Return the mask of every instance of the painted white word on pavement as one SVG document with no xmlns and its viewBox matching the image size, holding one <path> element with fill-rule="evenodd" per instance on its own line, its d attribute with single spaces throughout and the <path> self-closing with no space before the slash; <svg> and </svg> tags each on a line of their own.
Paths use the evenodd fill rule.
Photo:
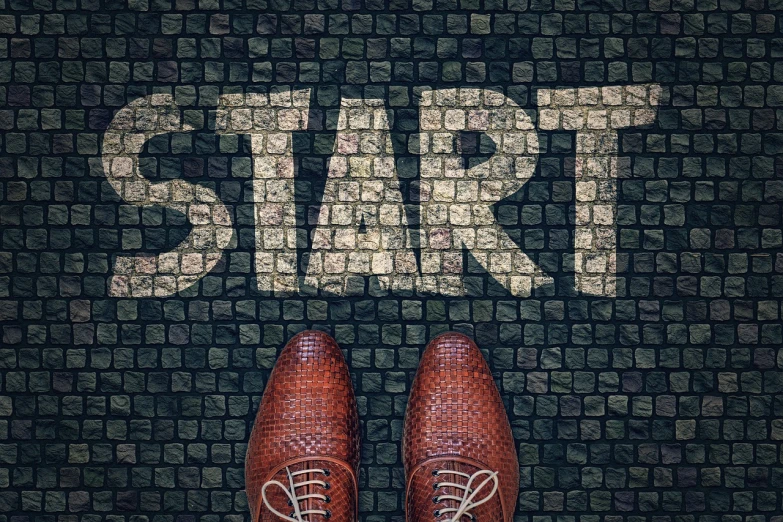
<svg viewBox="0 0 783 522">
<path fill-rule="evenodd" d="M 368 283 L 380 291 L 399 290 L 447 296 L 466 295 L 465 278 L 474 276 L 464 262 L 465 252 L 512 296 L 527 297 L 537 287 L 553 283 L 551 278 L 519 245 L 508 231 L 525 225 L 502 225 L 495 217 L 494 206 L 520 191 L 533 176 L 541 155 L 541 132 L 570 131 L 576 135 L 574 166 L 575 197 L 562 200 L 574 214 L 570 250 L 558 254 L 568 257 L 577 290 L 585 295 L 616 296 L 616 182 L 618 170 L 627 158 L 618 157 L 618 130 L 653 125 L 661 93 L 659 85 L 625 86 L 537 89 L 537 109 L 525 109 L 497 89 L 469 87 L 425 90 L 418 105 L 419 122 L 404 158 L 395 155 L 391 140 L 394 112 L 377 100 L 343 99 L 339 109 L 334 150 L 329 160 L 322 200 L 304 213 L 313 221 L 308 250 L 302 255 L 295 197 L 294 133 L 320 129 L 324 122 L 310 111 L 310 89 L 273 89 L 270 93 L 223 95 L 212 111 L 216 133 L 250 135 L 255 233 L 254 267 L 258 290 L 278 294 L 349 295 Z M 166 297 L 197 284 L 235 243 L 231 212 L 213 190 L 182 179 L 152 180 L 141 174 L 140 155 L 148 141 L 156 135 L 194 131 L 187 114 L 191 108 L 178 106 L 171 95 L 157 94 L 135 100 L 117 112 L 104 136 L 102 162 L 108 182 L 126 203 L 141 206 L 159 206 L 182 212 L 192 227 L 188 237 L 170 252 L 117 255 L 108 290 L 111 296 Z M 418 204 L 415 227 L 405 209 Z M 400 166 L 417 157 L 417 173 Z"/>
</svg>

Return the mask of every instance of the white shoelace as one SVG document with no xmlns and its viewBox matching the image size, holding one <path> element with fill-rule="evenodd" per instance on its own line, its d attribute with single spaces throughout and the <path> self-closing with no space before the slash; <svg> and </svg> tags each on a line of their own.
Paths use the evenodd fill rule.
<svg viewBox="0 0 783 522">
<path fill-rule="evenodd" d="M 435 490 L 446 487 L 451 487 L 462 491 L 462 496 L 441 494 L 434 497 L 433 501 L 437 503 L 447 500 L 452 500 L 460 502 L 458 508 L 443 508 L 435 510 L 435 516 L 439 516 L 446 513 L 454 512 L 454 515 L 450 518 L 448 522 L 460 522 L 461 516 L 468 516 L 472 520 L 476 520 L 476 517 L 469 511 L 489 501 L 497 491 L 499 486 L 499 482 L 497 476 L 498 472 L 494 472 L 489 470 L 479 470 L 471 475 L 463 472 L 448 470 L 437 470 L 432 473 L 436 476 L 447 474 L 454 475 L 468 479 L 466 484 L 462 485 L 455 482 L 438 482 L 434 484 Z M 479 493 L 491 480 L 493 484 L 492 490 L 481 500 L 473 501 Z M 479 485 L 474 488 L 471 487 L 476 479 L 484 475 L 488 476 Z"/>
<path fill-rule="evenodd" d="M 294 483 L 294 477 L 311 473 L 318 473 L 328 477 L 330 473 L 327 469 L 307 469 L 293 472 L 286 466 L 289 485 L 287 486 L 276 480 L 270 480 L 263 485 L 261 491 L 262 498 L 266 506 L 272 513 L 289 522 L 305 522 L 302 516 L 313 514 L 321 515 L 327 518 L 331 517 L 331 512 L 327 510 L 314 509 L 301 511 L 299 503 L 303 500 L 314 498 L 326 503 L 330 501 L 329 496 L 317 493 L 298 495 L 296 489 L 313 484 L 321 487 L 326 490 L 330 487 L 328 482 L 320 480 L 306 480 L 298 483 Z M 270 485 L 275 485 L 282 489 L 288 498 L 289 504 L 295 509 L 288 516 L 274 508 L 266 497 L 266 490 Z"/>
</svg>

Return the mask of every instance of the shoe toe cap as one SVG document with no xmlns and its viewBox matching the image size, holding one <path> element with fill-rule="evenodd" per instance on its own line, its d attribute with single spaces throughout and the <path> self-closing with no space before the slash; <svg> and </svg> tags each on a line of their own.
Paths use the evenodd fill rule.
<svg viewBox="0 0 783 522">
<path fill-rule="evenodd" d="M 317 364 L 327 364 L 331 366 L 330 361 L 336 362 L 340 365 L 344 364 L 344 358 L 340 349 L 336 342 L 330 335 L 318 330 L 307 330 L 294 335 L 286 345 L 281 353 L 275 368 L 285 369 L 286 365 L 292 363 L 308 368 L 315 369 Z"/>
<path fill-rule="evenodd" d="M 422 358 L 419 368 L 426 375 L 438 375 L 440 380 L 437 385 L 455 388 L 467 386 L 475 386 L 475 380 L 492 380 L 491 371 L 479 348 L 469 337 L 461 333 L 449 332 L 435 337 L 428 345 Z"/>
<path fill-rule="evenodd" d="M 410 468 L 427 459 L 448 455 L 461 456 L 485 463 L 490 467 L 506 454 L 516 457 L 515 446 L 505 408 L 490 369 L 476 344 L 465 335 L 456 333 L 447 333 L 432 339 L 423 356 L 412 388 L 405 419 L 404 454 L 406 468 Z"/>
</svg>

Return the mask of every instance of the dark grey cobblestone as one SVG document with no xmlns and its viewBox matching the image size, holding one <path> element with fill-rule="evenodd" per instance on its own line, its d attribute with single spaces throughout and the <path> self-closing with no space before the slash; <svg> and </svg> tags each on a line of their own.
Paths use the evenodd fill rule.
<svg viewBox="0 0 783 522">
<path fill-rule="evenodd" d="M 410 385 L 426 341 L 439 333 L 453 329 L 474 336 L 490 363 L 509 413 L 521 464 L 518 522 L 783 522 L 783 365 L 781 204 L 783 200 L 783 3 L 779 0 L 293 0 L 0 0 L 0 522 L 239 522 L 250 519 L 242 486 L 246 443 L 266 379 L 285 340 L 305 328 L 325 329 L 341 344 L 352 369 L 364 431 L 359 512 L 365 522 L 403 521 L 402 421 Z M 369 278 L 351 278 L 345 296 L 271 294 L 256 285 L 251 147 L 247 135 L 216 135 L 213 108 L 222 94 L 273 93 L 282 86 L 311 87 L 322 123 L 336 121 L 341 100 L 362 99 L 391 111 L 403 132 L 424 87 L 488 87 L 510 95 L 534 116 L 540 88 L 662 84 L 662 98 L 654 126 L 620 132 L 621 175 L 617 185 L 617 296 L 597 298 L 578 291 L 565 260 L 573 248 L 574 132 L 540 131 L 540 165 L 523 191 L 494 209 L 517 245 L 555 279 L 520 298 L 498 285 L 466 254 L 466 296 L 444 296 L 373 287 Z M 208 276 L 171 298 L 122 298 L 109 293 L 118 255 L 170 251 L 189 234 L 189 222 L 178 209 L 127 204 L 108 183 L 100 159 L 103 135 L 119 108 L 150 94 L 172 94 L 195 131 L 152 140 L 141 158 L 156 181 L 180 177 L 215 191 L 233 219 L 234 238 Z M 302 171 L 323 169 L 332 143 L 315 131 L 296 133 Z M 312 232 L 305 207 L 317 202 L 318 178 L 301 180 L 296 223 Z M 402 131 L 401 159 L 411 155 Z"/>
</svg>

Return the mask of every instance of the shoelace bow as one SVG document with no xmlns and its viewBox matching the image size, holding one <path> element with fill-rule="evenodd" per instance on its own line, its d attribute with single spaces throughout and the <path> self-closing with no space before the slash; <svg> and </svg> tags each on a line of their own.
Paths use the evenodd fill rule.
<svg viewBox="0 0 783 522">
<path fill-rule="evenodd" d="M 328 495 L 317 493 L 298 495 L 296 489 L 313 484 L 328 490 L 330 486 L 328 482 L 315 479 L 302 481 L 298 483 L 294 483 L 294 477 L 311 473 L 318 473 L 328 477 L 330 473 L 328 469 L 308 469 L 292 472 L 287 466 L 286 469 L 289 485 L 287 486 L 276 480 L 270 480 L 263 485 L 261 491 L 263 502 L 270 511 L 281 518 L 290 522 L 305 522 L 302 516 L 313 514 L 321 515 L 328 519 L 332 513 L 328 510 L 312 509 L 303 511 L 300 507 L 300 501 L 312 498 L 317 499 L 325 503 L 329 503 L 331 499 Z M 293 507 L 294 511 L 287 515 L 276 510 L 271 504 L 266 495 L 266 489 L 271 485 L 279 486 L 289 499 L 289 505 Z"/>
<path fill-rule="evenodd" d="M 435 470 L 432 475 L 437 476 L 449 474 L 468 479 L 465 485 L 454 482 L 437 482 L 433 485 L 435 490 L 446 487 L 451 487 L 462 491 L 462 496 L 441 494 L 434 497 L 432 502 L 437 503 L 447 500 L 452 500 L 460 502 L 459 506 L 455 508 L 441 508 L 434 511 L 436 517 L 448 513 L 454 512 L 454 515 L 446 522 L 459 522 L 462 516 L 467 516 L 475 522 L 476 518 L 470 511 L 490 500 L 498 490 L 499 484 L 497 476 L 498 472 L 487 470 L 480 470 L 472 474 L 450 470 Z M 489 482 L 493 482 L 492 490 L 480 500 L 474 502 L 475 498 Z M 471 488 L 475 480 L 484 475 L 488 476 L 477 487 Z"/>
</svg>

